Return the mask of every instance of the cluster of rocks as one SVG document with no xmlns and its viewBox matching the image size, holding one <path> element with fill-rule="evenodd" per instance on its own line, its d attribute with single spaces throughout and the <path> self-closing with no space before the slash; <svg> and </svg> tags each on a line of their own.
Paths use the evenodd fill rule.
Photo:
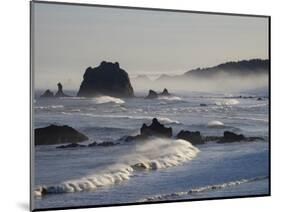
<svg viewBox="0 0 281 212">
<path fill-rule="evenodd" d="M 47 89 L 40 97 L 50 98 L 55 97 L 69 97 L 69 95 L 66 95 L 63 91 L 63 87 L 61 83 L 59 82 L 57 85 L 58 89 L 55 95 L 50 89 Z"/>
<path fill-rule="evenodd" d="M 115 142 L 107 141 L 100 143 L 94 142 L 87 145 L 77 144 L 89 139 L 87 136 L 69 126 L 65 125 L 63 126 L 51 125 L 44 128 L 39 128 L 35 129 L 35 145 L 47 145 L 68 143 L 65 145 L 61 145 L 56 148 L 67 148 L 86 147 L 90 147 L 103 146 L 103 147 L 116 145 L 121 143 Z M 242 134 L 237 134 L 233 132 L 228 131 L 224 131 L 223 136 L 209 136 L 203 137 L 199 131 L 195 131 L 181 130 L 176 136 L 177 139 L 182 139 L 188 141 L 194 145 L 198 145 L 203 144 L 210 141 L 215 141 L 218 143 L 230 143 L 234 142 L 264 140 L 260 137 L 247 137 Z M 145 140 L 151 137 L 172 138 L 173 134 L 173 131 L 171 127 L 166 127 L 157 120 L 155 117 L 152 121 L 151 125 L 143 124 L 140 130 L 140 134 L 133 136 L 127 136 L 121 139 L 126 142 L 139 141 Z"/>
<path fill-rule="evenodd" d="M 153 99 L 163 96 L 169 96 L 171 95 L 165 87 L 164 90 L 162 92 L 158 93 L 157 92 L 153 90 L 149 90 L 149 92 L 147 96 L 144 98 L 149 99 Z"/>
</svg>

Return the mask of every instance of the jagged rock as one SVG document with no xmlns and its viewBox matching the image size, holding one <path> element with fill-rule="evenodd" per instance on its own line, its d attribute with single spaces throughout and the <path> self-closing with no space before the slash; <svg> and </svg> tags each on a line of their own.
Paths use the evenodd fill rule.
<svg viewBox="0 0 281 212">
<path fill-rule="evenodd" d="M 149 93 L 147 97 L 145 98 L 148 99 L 153 99 L 158 98 L 158 94 L 153 90 L 149 90 Z"/>
<path fill-rule="evenodd" d="M 167 96 L 171 95 L 165 87 L 163 91 L 163 92 L 158 95 Z"/>
<path fill-rule="evenodd" d="M 55 93 L 55 97 L 68 97 L 68 95 L 64 94 L 63 89 L 63 87 L 61 83 L 60 82 L 56 85 L 58 86 L 58 90 L 56 94 Z"/>
<path fill-rule="evenodd" d="M 200 144 L 204 144 L 205 143 L 199 131 L 192 132 L 190 131 L 185 131 L 183 130 L 179 132 L 177 136 L 178 139 L 183 139 L 188 141 L 194 145 Z"/>
<path fill-rule="evenodd" d="M 39 128 L 35 129 L 35 145 L 51 145 L 55 144 L 72 143 L 78 143 L 83 141 L 88 140 L 88 137 L 83 134 L 79 132 L 73 128 L 66 125 L 63 126 L 52 125 L 43 128 Z"/>
<path fill-rule="evenodd" d="M 48 89 L 39 97 L 54 97 L 54 93 Z"/>
<path fill-rule="evenodd" d="M 165 87 L 164 89 L 161 93 L 157 93 L 157 92 L 153 90 L 149 90 L 149 92 L 147 96 L 147 97 L 144 98 L 149 99 L 154 99 L 159 97 L 160 96 L 169 96 L 171 95 Z"/>
<path fill-rule="evenodd" d="M 152 124 L 149 126 L 148 126 L 145 124 L 143 124 L 140 130 L 140 134 L 139 134 L 135 136 L 128 136 L 124 138 L 121 139 L 125 141 L 126 142 L 135 141 L 144 140 L 150 137 L 150 136 L 161 137 L 165 137 L 169 138 L 172 137 L 172 128 L 170 127 L 166 127 L 162 124 L 155 118 L 152 120 Z"/>
<path fill-rule="evenodd" d="M 157 120 L 157 118 L 155 118 L 152 120 L 152 124 L 149 126 L 148 126 L 145 124 L 143 124 L 140 130 L 141 134 L 141 135 L 146 136 L 154 136 L 167 137 L 171 137 L 172 135 L 172 128 L 170 127 L 166 127 Z"/>
<path fill-rule="evenodd" d="M 75 143 L 70 143 L 72 144 L 62 145 L 55 148 L 63 148 L 61 149 L 68 148 L 72 148 L 81 147 L 85 147 L 87 146 Z"/>
<path fill-rule="evenodd" d="M 132 86 L 128 75 L 126 71 L 120 68 L 118 62 L 114 63 L 108 62 L 103 61 L 99 66 L 94 68 L 90 67 L 87 68 L 84 74 L 82 84 L 81 82 L 80 88 L 76 96 L 88 97 L 92 97 L 98 95 L 106 95 L 118 97 L 134 97 L 134 91 Z"/>
</svg>

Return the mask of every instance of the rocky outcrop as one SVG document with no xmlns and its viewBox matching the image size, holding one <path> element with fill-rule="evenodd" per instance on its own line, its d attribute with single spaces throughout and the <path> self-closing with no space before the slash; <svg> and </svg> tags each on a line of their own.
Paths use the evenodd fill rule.
<svg viewBox="0 0 281 212">
<path fill-rule="evenodd" d="M 161 96 L 170 96 L 171 95 L 165 87 L 163 91 L 161 92 L 163 93 L 158 94 Z"/>
<path fill-rule="evenodd" d="M 139 140 L 143 140 L 148 138 L 152 136 L 159 137 L 164 137 L 168 138 L 172 137 L 172 128 L 170 127 L 166 127 L 162 124 L 155 118 L 152 120 L 152 124 L 148 126 L 145 124 L 143 124 L 140 130 L 140 134 L 135 136 L 127 136 L 125 139 L 126 142 L 130 141 Z"/>
<path fill-rule="evenodd" d="M 101 143 L 94 142 L 89 144 L 88 147 L 103 146 L 104 147 L 109 146 L 113 146 L 118 144 L 120 143 L 115 143 L 110 141 L 106 141 Z"/>
<path fill-rule="evenodd" d="M 49 97 L 54 97 L 54 93 L 48 89 L 39 97 L 41 97 L 45 98 L 46 97 L 51 98 Z"/>
<path fill-rule="evenodd" d="M 56 85 L 58 86 L 58 90 L 54 96 L 54 93 L 52 92 L 48 89 L 39 97 L 69 97 L 69 95 L 64 94 L 63 89 L 63 87 L 61 83 L 60 82 Z"/>
<path fill-rule="evenodd" d="M 103 61 L 99 66 L 94 68 L 90 67 L 87 68 L 84 74 L 82 84 L 81 82 L 80 88 L 76 96 L 87 97 L 91 97 L 99 95 L 107 95 L 117 97 L 134 97 L 134 91 L 127 73 L 125 70 L 121 69 L 118 62 L 114 63 L 108 62 Z"/>
<path fill-rule="evenodd" d="M 66 125 L 63 126 L 52 125 L 43 128 L 39 128 L 35 129 L 35 145 L 51 145 L 55 144 L 72 143 L 78 143 L 83 141 L 88 140 L 88 137 L 83 134 L 79 132 L 73 128 Z"/>
<path fill-rule="evenodd" d="M 144 98 L 149 99 L 153 99 L 157 98 L 161 96 L 169 96 L 171 95 L 165 87 L 164 89 L 161 93 L 157 93 L 157 92 L 153 90 L 149 90 L 149 92 L 147 96 Z"/>
<path fill-rule="evenodd" d="M 153 99 L 158 98 L 158 96 L 157 92 L 156 92 L 153 90 L 149 90 L 149 94 L 147 95 L 146 99 Z"/>
<path fill-rule="evenodd" d="M 58 86 L 58 90 L 56 94 L 55 93 L 55 97 L 68 97 L 68 95 L 64 94 L 63 89 L 63 87 L 61 83 L 60 82 L 56 85 Z"/>
<path fill-rule="evenodd" d="M 223 136 L 218 142 L 219 143 L 225 143 L 236 142 L 244 140 L 246 140 L 246 137 L 242 134 L 238 134 L 228 131 L 224 131 L 224 135 Z"/>
<path fill-rule="evenodd" d="M 177 135 L 177 138 L 180 139 L 182 139 L 188 141 L 194 145 L 203 144 L 205 143 L 199 131 L 192 132 L 190 131 L 185 131 L 184 130 L 180 131 Z"/>
</svg>

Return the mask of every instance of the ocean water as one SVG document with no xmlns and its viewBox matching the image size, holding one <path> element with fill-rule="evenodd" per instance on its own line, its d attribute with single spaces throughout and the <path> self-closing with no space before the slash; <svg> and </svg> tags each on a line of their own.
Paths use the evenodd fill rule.
<svg viewBox="0 0 281 212">
<path fill-rule="evenodd" d="M 222 197 L 256 195 L 269 194 L 268 156 L 269 152 L 268 133 L 268 98 L 259 101 L 255 98 L 239 98 L 240 95 L 247 96 L 251 94 L 229 94 L 182 92 L 177 93 L 173 96 L 150 100 L 142 98 L 146 94 L 139 92 L 136 98 L 123 99 L 106 96 L 91 98 L 83 98 L 71 97 L 55 99 L 41 98 L 36 98 L 34 102 L 34 128 L 43 127 L 51 124 L 68 125 L 87 135 L 91 140 L 82 143 L 113 141 L 121 144 L 104 147 L 91 147 L 67 149 L 57 149 L 56 145 L 40 146 L 35 147 L 35 161 L 34 198 L 35 208 L 63 207 L 128 203 L 216 197 Z M 154 117 L 167 126 L 172 127 L 174 136 L 181 130 L 199 130 L 203 136 L 212 135 L 222 136 L 225 130 L 242 133 L 246 136 L 256 136 L 264 138 L 264 141 L 242 142 L 227 144 L 219 144 L 215 142 L 194 146 L 185 140 L 155 138 L 144 142 L 123 143 L 118 140 L 124 136 L 138 134 L 143 123 L 149 124 Z M 42 196 L 40 191 L 44 187 L 48 193 Z M 204 103 L 208 106 L 199 106 Z"/>
</svg>

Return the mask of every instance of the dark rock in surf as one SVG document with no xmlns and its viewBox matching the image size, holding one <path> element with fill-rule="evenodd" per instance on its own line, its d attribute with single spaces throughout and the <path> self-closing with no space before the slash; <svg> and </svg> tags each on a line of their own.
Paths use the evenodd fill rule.
<svg viewBox="0 0 281 212">
<path fill-rule="evenodd" d="M 63 87 L 61 83 L 60 82 L 56 85 L 58 86 L 58 90 L 56 94 L 55 93 L 55 97 L 70 97 L 68 95 L 64 94 L 63 89 Z"/>
<path fill-rule="evenodd" d="M 82 84 L 81 82 L 80 88 L 76 96 L 87 97 L 91 97 L 99 95 L 107 95 L 117 97 L 134 97 L 134 91 L 129 78 L 128 74 L 125 70 L 121 69 L 118 62 L 114 63 L 108 62 L 103 61 L 99 66 L 94 68 L 90 67 L 87 68 L 84 74 Z"/>
<path fill-rule="evenodd" d="M 51 98 L 49 97 L 54 97 L 54 93 L 48 89 L 39 97 L 41 97 L 45 98 L 46 97 Z"/>
<path fill-rule="evenodd" d="M 86 145 L 83 145 L 75 143 L 70 143 L 72 144 L 62 145 L 55 148 L 63 148 L 61 149 L 68 148 L 73 148 L 82 147 L 86 147 Z"/>
<path fill-rule="evenodd" d="M 208 105 L 204 103 L 201 103 L 200 106 L 202 107 L 206 107 Z"/>
<path fill-rule="evenodd" d="M 172 136 L 172 128 L 170 127 L 166 127 L 162 124 L 155 118 L 152 120 L 152 124 L 149 126 L 148 126 L 145 124 L 143 124 L 140 130 L 142 136 L 151 136 L 164 137 L 168 137 L 168 138 Z"/>
<path fill-rule="evenodd" d="M 203 144 L 205 143 L 199 131 L 192 132 L 190 131 L 185 131 L 184 130 L 180 131 L 177 135 L 177 138 L 180 139 L 182 139 L 188 141 L 194 145 Z"/>
<path fill-rule="evenodd" d="M 228 143 L 235 142 L 244 141 L 242 140 L 246 141 L 247 140 L 245 136 L 242 134 L 238 134 L 228 131 L 224 131 L 224 135 L 223 136 L 218 142 L 219 143 Z"/>
<path fill-rule="evenodd" d="M 88 145 L 88 147 L 101 146 L 105 146 L 103 147 L 107 146 L 111 146 L 119 144 L 120 143 L 115 143 L 110 141 L 106 141 L 101 143 L 94 142 Z"/>
<path fill-rule="evenodd" d="M 51 125 L 43 128 L 39 128 L 35 129 L 35 145 L 51 145 L 55 144 L 72 143 L 78 143 L 89 139 L 88 138 L 87 136 L 79 132 L 73 128 L 66 125 L 63 126 Z"/>
<path fill-rule="evenodd" d="M 165 96 L 170 96 L 171 95 L 165 87 L 163 91 L 161 92 L 163 93 L 161 93 L 158 95 Z"/>
<path fill-rule="evenodd" d="M 152 136 L 157 137 L 161 137 L 168 138 L 172 137 L 172 128 L 170 127 L 166 127 L 162 124 L 155 118 L 152 120 L 152 124 L 148 126 L 145 124 L 143 124 L 140 130 L 140 134 L 139 134 L 135 136 L 128 136 L 124 138 L 121 139 L 125 141 L 126 142 L 135 141 L 144 140 Z"/>
<path fill-rule="evenodd" d="M 260 97 L 256 99 L 258 100 L 256 101 L 260 101 L 264 100 Z"/>
<path fill-rule="evenodd" d="M 153 99 L 158 98 L 158 96 L 157 92 L 156 92 L 153 90 L 149 90 L 149 94 L 147 95 L 146 99 Z"/>
</svg>

